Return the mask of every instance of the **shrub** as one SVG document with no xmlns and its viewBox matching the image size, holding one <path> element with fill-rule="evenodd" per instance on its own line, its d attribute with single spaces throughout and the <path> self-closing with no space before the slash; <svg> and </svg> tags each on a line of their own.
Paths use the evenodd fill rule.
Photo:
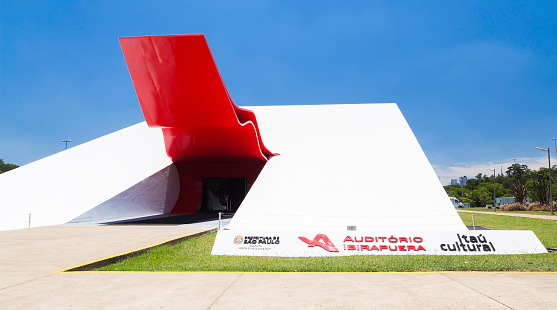
<svg viewBox="0 0 557 310">
<path fill-rule="evenodd" d="M 533 202 L 535 203 L 520 203 L 506 204 L 502 206 L 501 205 L 501 210 L 506 211 L 550 211 L 551 209 L 549 204 L 542 204 L 538 202 Z M 555 210 L 557 206 L 557 202 L 553 202 L 554 211 Z"/>
<path fill-rule="evenodd" d="M 525 211 L 526 209 L 526 204 L 520 203 L 513 203 L 511 204 L 505 204 L 500 207 L 501 210 L 506 211 Z"/>
</svg>

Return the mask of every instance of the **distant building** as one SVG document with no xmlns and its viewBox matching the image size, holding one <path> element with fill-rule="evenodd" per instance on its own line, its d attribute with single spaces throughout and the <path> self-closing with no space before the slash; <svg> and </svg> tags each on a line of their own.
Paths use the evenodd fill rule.
<svg viewBox="0 0 557 310">
<path fill-rule="evenodd" d="M 496 208 L 500 208 L 503 205 L 508 204 L 512 204 L 516 202 L 515 197 L 499 197 L 501 198 L 496 198 Z M 530 201 L 529 197 L 525 197 L 523 203 L 530 203 Z"/>
<path fill-rule="evenodd" d="M 459 179 L 451 179 L 451 181 L 450 185 L 459 185 L 463 187 L 466 186 L 467 181 L 467 177 L 465 176 L 461 177 L 457 178 Z"/>
</svg>

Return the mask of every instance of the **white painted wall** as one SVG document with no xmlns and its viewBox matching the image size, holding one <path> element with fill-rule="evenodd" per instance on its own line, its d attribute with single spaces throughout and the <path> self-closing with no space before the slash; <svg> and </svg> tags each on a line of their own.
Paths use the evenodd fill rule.
<svg viewBox="0 0 557 310">
<path fill-rule="evenodd" d="M 172 164 L 166 154 L 161 129 L 149 127 L 143 122 L 53 155 L 0 175 L 0 230 L 23 228 L 27 227 L 29 213 L 31 213 L 31 227 L 65 223 L 120 194 Z M 145 215 L 161 214 L 155 210 L 143 209 Z M 168 197 L 169 201 L 177 197 L 177 189 L 174 198 Z"/>
<path fill-rule="evenodd" d="M 358 104 L 348 105 L 281 106 L 247 107 L 255 112 L 264 143 L 270 150 L 281 154 L 268 162 L 228 227 L 232 231 L 249 230 L 301 230 L 346 231 L 347 226 L 356 226 L 358 231 L 417 230 L 424 231 L 457 230 L 466 229 L 446 194 L 411 130 L 396 104 Z"/>
</svg>

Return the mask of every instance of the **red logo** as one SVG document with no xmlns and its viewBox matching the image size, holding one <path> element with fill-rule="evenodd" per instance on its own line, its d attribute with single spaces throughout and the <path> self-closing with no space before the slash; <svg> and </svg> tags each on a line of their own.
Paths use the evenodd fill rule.
<svg viewBox="0 0 557 310">
<path fill-rule="evenodd" d="M 330 252 L 339 252 L 338 250 L 325 234 L 317 234 L 313 240 L 310 240 L 304 237 L 298 237 L 299 239 L 308 244 L 308 247 L 311 247 L 318 246 Z M 323 240 L 323 242 L 319 241 Z"/>
<path fill-rule="evenodd" d="M 243 237 L 241 236 L 236 236 L 234 240 L 234 244 L 242 244 L 243 242 Z"/>
</svg>

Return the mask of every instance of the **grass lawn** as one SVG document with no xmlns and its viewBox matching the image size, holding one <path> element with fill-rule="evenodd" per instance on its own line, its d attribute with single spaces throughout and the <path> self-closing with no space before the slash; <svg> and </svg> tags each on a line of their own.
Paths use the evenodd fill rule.
<svg viewBox="0 0 557 310">
<path fill-rule="evenodd" d="M 475 213 L 474 216 L 476 225 L 496 230 L 532 230 L 546 248 L 557 248 L 557 221 L 540 219 L 518 217 L 502 216 L 487 214 Z M 465 225 L 470 226 L 472 225 L 472 213 L 465 213 L 463 212 L 459 214 Z M 557 254 L 555 258 L 557 259 Z"/>
<path fill-rule="evenodd" d="M 146 253 L 125 259 L 119 262 L 96 270 L 101 271 L 228 271 L 251 272 L 401 272 L 414 271 L 418 272 L 429 271 L 557 271 L 557 253 L 516 255 L 477 255 L 463 256 L 419 255 L 385 256 L 381 255 L 330 257 L 315 257 L 293 258 L 271 257 L 215 256 L 210 255 L 216 233 L 183 241 L 174 245 L 166 245 L 157 247 Z M 475 214 L 476 224 L 482 226 L 494 229 L 519 230 L 533 230 L 546 247 L 557 247 L 557 221 L 481 214 Z M 471 214 L 461 213 L 460 215 L 466 225 L 471 225 Z"/>
<path fill-rule="evenodd" d="M 494 209 L 490 209 L 478 207 L 474 208 L 458 208 L 457 210 L 471 211 L 478 212 L 495 212 L 499 213 L 499 212 L 503 213 L 518 214 L 525 214 L 544 215 L 551 216 L 550 211 L 502 211 L 498 208 L 496 212 Z M 554 215 L 556 218 L 557 220 L 557 215 Z"/>
</svg>

